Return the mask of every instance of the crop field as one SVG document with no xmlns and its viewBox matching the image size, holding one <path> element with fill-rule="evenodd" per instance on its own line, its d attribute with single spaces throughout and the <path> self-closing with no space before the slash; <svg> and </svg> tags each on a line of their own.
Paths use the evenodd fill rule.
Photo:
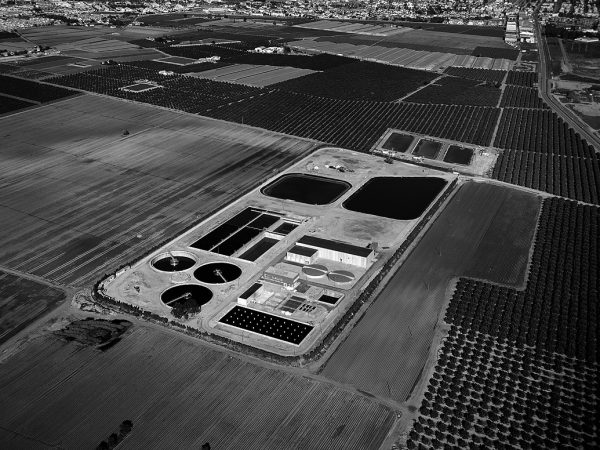
<svg viewBox="0 0 600 450">
<path fill-rule="evenodd" d="M 64 98 L 70 96 L 80 94 L 72 90 L 40 83 L 34 81 L 21 79 L 6 75 L 0 75 L 0 94 L 4 94 L 21 98 L 33 102 L 38 103 L 47 102 Z"/>
<path fill-rule="evenodd" d="M 464 35 L 486 36 L 500 38 L 504 38 L 504 28 L 501 27 L 466 25 L 461 25 L 445 24 L 421 22 L 411 22 L 395 21 L 395 23 L 401 26 L 422 29 L 428 31 L 437 31 L 447 33 L 454 33 Z"/>
<path fill-rule="evenodd" d="M 496 58 L 501 59 L 516 60 L 519 54 L 519 51 L 511 47 L 509 48 L 487 47 L 483 46 L 479 46 L 474 48 L 472 54 L 473 56 L 484 57 Z"/>
<path fill-rule="evenodd" d="M 490 83 L 474 80 L 452 77 L 443 77 L 430 84 L 426 87 L 407 97 L 405 101 L 414 103 L 437 104 L 460 105 L 487 106 L 496 106 L 500 97 L 501 92 L 499 88 Z"/>
<path fill-rule="evenodd" d="M 5 271 L 0 270 L 0 319 L 0 343 L 4 342 L 32 322 L 52 309 L 60 302 L 66 298 L 65 292 L 59 289 L 24 278 Z"/>
<path fill-rule="evenodd" d="M 318 30 L 322 30 L 333 31 L 341 33 L 363 34 L 377 36 L 389 36 L 413 30 L 408 28 L 374 25 L 358 23 L 341 22 L 326 20 L 319 20 L 321 21 L 310 22 L 298 25 L 294 25 L 297 27 Z"/>
<path fill-rule="evenodd" d="M 29 102 L 24 100 L 17 99 L 0 95 L 0 114 L 12 112 L 32 106 L 36 106 L 36 103 Z"/>
<path fill-rule="evenodd" d="M 350 101 L 313 97 L 308 95 L 280 92 L 266 94 L 208 111 L 204 113 L 213 117 L 229 121 L 248 124 L 289 134 L 314 139 L 359 151 L 368 151 L 377 141 L 387 129 L 391 128 L 481 145 L 489 144 L 499 112 L 497 108 L 447 105 L 427 105 L 404 103 L 393 103 Z"/>
<path fill-rule="evenodd" d="M 3 187 L 0 199 L 0 223 L 4 231 L 0 239 L 0 265 L 34 274 L 64 285 L 82 286 L 94 282 L 105 273 L 144 254 L 166 239 L 179 233 L 256 185 L 274 170 L 286 166 L 315 147 L 313 143 L 258 130 L 248 129 L 207 119 L 96 96 L 81 96 L 0 119 L 0 129 L 5 130 L 0 152 L 3 162 L 0 172 Z"/>
<path fill-rule="evenodd" d="M 596 301 L 599 284 L 597 270 L 600 252 L 597 236 L 600 223 L 600 208 L 554 198 L 544 200 L 538 227 L 528 283 L 525 290 L 521 291 L 468 279 L 459 281 L 446 313 L 445 322 L 452 326 L 441 350 L 434 373 L 419 409 L 420 415 L 409 434 L 408 448 L 416 448 L 419 444 L 443 446 L 446 441 L 466 449 L 472 445 L 495 449 L 501 441 L 518 448 L 592 448 L 598 440 L 598 430 L 593 418 L 598 408 L 598 328 Z M 460 423 L 455 422 L 455 417 L 462 417 Z"/>
<path fill-rule="evenodd" d="M 550 110 L 511 108 L 503 109 L 494 145 L 505 150 L 499 156 L 494 168 L 492 176 L 500 180 L 545 191 L 554 194 L 595 204 L 600 201 L 600 170 L 598 156 L 593 147 L 583 139 L 558 116 Z"/>
<path fill-rule="evenodd" d="M 311 52 L 337 54 L 362 60 L 373 61 L 390 65 L 422 70 L 435 71 L 444 69 L 453 66 L 505 70 L 513 66 L 513 61 L 505 59 L 498 59 L 465 55 L 448 52 L 416 50 L 405 48 L 398 48 L 403 46 L 399 43 L 399 47 L 394 48 L 374 42 L 370 45 L 356 45 L 348 43 L 340 43 L 322 39 L 317 40 L 305 39 L 287 43 L 291 48 Z M 425 36 L 422 41 L 416 43 L 423 46 L 422 42 L 429 42 Z"/>
<path fill-rule="evenodd" d="M 94 448 L 125 420 L 133 421 L 133 430 L 118 448 L 199 448 L 206 442 L 217 449 L 355 449 L 378 448 L 394 422 L 395 413 L 367 397 L 304 377 L 261 367 L 156 330 L 138 328 L 104 353 L 50 337 L 33 342 L 19 354 L 4 363 L 0 371 L 0 398 L 12 407 L 0 410 L 0 440 L 4 448 L 29 447 L 33 444 L 59 445 L 64 448 Z"/>
<path fill-rule="evenodd" d="M 506 80 L 506 84 L 528 87 L 532 88 L 537 83 L 538 79 L 538 74 L 535 72 L 527 72 L 513 71 L 509 71 Z"/>
<path fill-rule="evenodd" d="M 500 107 L 507 107 L 529 108 L 538 109 L 550 109 L 541 98 L 539 95 L 538 90 L 534 88 L 530 88 L 516 85 L 506 85 L 504 89 Z"/>
<path fill-rule="evenodd" d="M 538 197 L 512 189 L 489 184 L 468 182 L 460 188 L 373 304 L 326 364 L 322 374 L 335 380 L 353 385 L 362 390 L 403 401 L 407 398 L 419 376 L 428 355 L 438 317 L 445 300 L 446 290 L 451 279 L 457 276 L 485 276 L 489 281 L 516 286 L 523 285 L 527 263 L 527 257 L 533 238 L 540 202 Z"/>
<path fill-rule="evenodd" d="M 351 100 L 364 100 L 385 101 L 394 100 L 402 97 L 434 79 L 436 75 L 426 72 L 366 62 L 356 62 L 329 69 L 329 70 L 277 84 L 276 88 L 287 91 L 315 95 L 321 97 L 346 99 Z"/>
<path fill-rule="evenodd" d="M 229 66 L 203 71 L 199 74 L 194 76 L 200 78 L 204 78 L 219 81 L 247 85 L 257 87 L 266 87 L 278 83 L 312 74 L 315 71 L 290 67 L 259 65 L 234 64 Z"/>
<path fill-rule="evenodd" d="M 445 72 L 443 73 L 454 76 L 473 80 L 477 80 L 495 83 L 501 83 L 505 77 L 507 72 L 504 70 L 499 70 L 479 69 L 460 67 L 450 67 L 445 70 Z"/>
</svg>

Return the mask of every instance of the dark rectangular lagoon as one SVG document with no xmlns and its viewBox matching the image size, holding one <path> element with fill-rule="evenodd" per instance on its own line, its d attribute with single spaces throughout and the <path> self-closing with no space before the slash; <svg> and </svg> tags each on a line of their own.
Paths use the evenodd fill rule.
<svg viewBox="0 0 600 450">
<path fill-rule="evenodd" d="M 454 145 L 451 145 L 448 149 L 444 158 L 444 162 L 463 165 L 469 165 L 471 161 L 473 154 L 473 149 Z"/>
<path fill-rule="evenodd" d="M 435 177 L 376 177 L 369 180 L 345 201 L 342 206 L 349 210 L 399 220 L 411 220 L 420 217 L 447 184 L 446 179 Z"/>
<path fill-rule="evenodd" d="M 436 159 L 441 149 L 442 145 L 440 142 L 425 139 L 421 139 L 417 145 L 415 150 L 413 152 L 414 155 L 430 159 Z"/>
<path fill-rule="evenodd" d="M 414 140 L 414 136 L 397 133 L 392 133 L 381 147 L 384 149 L 399 152 L 405 152 L 409 149 L 412 144 Z"/>
<path fill-rule="evenodd" d="M 350 184 L 344 181 L 315 175 L 294 173 L 281 176 L 261 190 L 264 195 L 276 198 L 283 199 L 293 200 L 300 203 L 315 205 L 324 205 L 332 203 L 340 197 L 351 188 Z"/>
</svg>

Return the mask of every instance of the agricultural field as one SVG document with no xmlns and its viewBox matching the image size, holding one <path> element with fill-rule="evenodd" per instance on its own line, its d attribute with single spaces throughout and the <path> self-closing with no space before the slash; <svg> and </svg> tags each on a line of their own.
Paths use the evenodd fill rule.
<svg viewBox="0 0 600 450">
<path fill-rule="evenodd" d="M 451 328 L 443 343 L 425 393 L 420 403 L 419 413 L 408 435 L 408 448 L 416 448 L 420 445 L 442 446 L 447 443 L 464 448 L 474 446 L 497 447 L 501 442 L 511 447 L 537 448 L 595 447 L 598 439 L 597 427 L 593 418 L 598 408 L 598 327 L 596 301 L 600 281 L 597 273 L 599 250 L 597 237 L 600 224 L 600 208 L 549 197 L 543 203 L 527 285 L 523 291 L 464 278 L 458 282 L 444 319 Z"/>
<path fill-rule="evenodd" d="M 35 103 L 43 103 L 52 101 L 79 94 L 78 92 L 72 90 L 59 87 L 13 77 L 9 75 L 0 75 L 0 94 L 3 94 L 16 97 Z"/>
<path fill-rule="evenodd" d="M 36 105 L 37 104 L 27 101 L 4 96 L 0 94 L 0 114 L 8 113 Z"/>
<path fill-rule="evenodd" d="M 388 42 L 381 46 L 379 40 L 369 45 L 346 43 L 340 43 L 340 38 L 332 39 L 326 38 L 316 39 L 304 39 L 287 43 L 292 49 L 314 53 L 333 53 L 362 60 L 373 61 L 390 65 L 429 71 L 442 71 L 448 67 L 456 66 L 461 67 L 490 69 L 507 70 L 514 65 L 513 61 L 508 59 L 471 56 L 465 55 L 466 51 L 461 48 L 457 53 L 453 53 L 451 48 L 449 52 L 442 52 L 435 46 L 439 45 L 428 41 L 432 36 L 422 36 L 422 40 L 411 42 L 405 48 L 403 43 L 399 43 L 397 47 L 390 47 Z M 440 47 L 449 44 L 447 40 L 439 43 Z M 424 42 L 428 42 L 427 47 L 422 47 Z M 415 49 L 417 48 L 427 48 L 428 50 Z"/>
<path fill-rule="evenodd" d="M 428 357 L 438 317 L 444 304 L 449 283 L 457 276 L 481 276 L 490 281 L 519 288 L 525 281 L 528 254 L 533 238 L 541 201 L 538 196 L 486 183 L 467 182 L 458 191 L 441 213 L 356 326 L 327 362 L 322 373 L 326 376 L 370 393 L 403 401 L 407 399 L 419 377 Z"/>
<path fill-rule="evenodd" d="M 126 420 L 133 421 L 132 431 L 118 448 L 199 448 L 206 442 L 217 449 L 354 449 L 379 448 L 395 420 L 394 411 L 373 399 L 311 378 L 262 367 L 154 328 L 138 326 L 110 349 L 102 351 L 47 336 L 32 342 L 24 350 L 0 364 L 0 398 L 12 408 L 2 408 L 0 415 L 2 448 L 27 448 L 59 445 L 64 448 L 95 448 Z"/>
<path fill-rule="evenodd" d="M 63 285 L 78 286 L 90 285 L 103 275 L 149 251 L 160 243 L 181 232 L 259 183 L 266 177 L 316 148 L 312 142 L 239 126 L 108 98 L 84 95 L 34 109 L 21 114 L 0 119 L 3 139 L 0 155 L 3 161 L 0 171 L 3 187 L 0 199 L 0 223 L 4 232 L 0 238 L 0 264 L 13 269 L 31 273 Z"/>
<path fill-rule="evenodd" d="M 538 81 L 538 76 L 537 72 L 509 71 L 506 80 L 506 84 L 510 85 L 514 85 L 532 88 L 536 86 Z"/>
<path fill-rule="evenodd" d="M 0 269 L 0 343 L 5 342 L 22 329 L 51 310 L 66 298 L 66 293 L 61 289 L 25 278 Z"/>
<path fill-rule="evenodd" d="M 532 108 L 535 109 L 550 109 L 541 98 L 536 88 L 531 88 L 515 85 L 506 85 L 504 88 L 500 105 L 502 107 Z"/>
<path fill-rule="evenodd" d="M 468 79 L 494 83 L 501 83 L 506 76 L 506 70 L 496 70 L 459 67 L 450 67 L 445 70 L 445 74 Z"/>
<path fill-rule="evenodd" d="M 286 91 L 307 94 L 328 98 L 337 98 L 347 100 L 359 100 L 388 101 L 398 99 L 433 80 L 436 76 L 426 72 L 366 62 L 356 62 L 330 69 L 326 71 L 287 81 L 278 84 L 274 87 Z"/>
<path fill-rule="evenodd" d="M 195 77 L 217 81 L 227 82 L 258 87 L 264 87 L 312 74 L 314 71 L 283 66 L 254 65 L 234 64 L 229 66 L 203 71 L 199 74 L 194 74 Z"/>
<path fill-rule="evenodd" d="M 492 83 L 453 77 L 444 77 L 434 81 L 424 88 L 404 99 L 406 102 L 432 104 L 462 105 L 483 106 L 497 106 L 502 91 Z"/>
<path fill-rule="evenodd" d="M 498 116 L 499 110 L 495 108 L 466 106 L 346 101 L 276 91 L 205 112 L 215 118 L 246 124 L 294 135 L 314 139 L 359 151 L 369 151 L 388 128 L 396 129 L 480 145 L 489 145 Z"/>
</svg>

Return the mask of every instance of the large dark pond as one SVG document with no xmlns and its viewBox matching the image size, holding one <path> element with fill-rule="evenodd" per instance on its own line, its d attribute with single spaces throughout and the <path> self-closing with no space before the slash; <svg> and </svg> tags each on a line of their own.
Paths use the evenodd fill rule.
<svg viewBox="0 0 600 450">
<path fill-rule="evenodd" d="M 411 220 L 417 218 L 424 212 L 445 186 L 447 181 L 441 178 L 433 177 L 376 177 L 369 180 L 343 203 L 343 207 L 349 210 L 364 213 L 400 220 Z"/>
<path fill-rule="evenodd" d="M 337 199 L 352 187 L 350 184 L 344 181 L 313 175 L 295 173 L 283 175 L 262 189 L 262 193 L 268 196 L 283 199 L 288 199 L 303 203 L 317 205 L 323 205 L 331 203 Z"/>
</svg>

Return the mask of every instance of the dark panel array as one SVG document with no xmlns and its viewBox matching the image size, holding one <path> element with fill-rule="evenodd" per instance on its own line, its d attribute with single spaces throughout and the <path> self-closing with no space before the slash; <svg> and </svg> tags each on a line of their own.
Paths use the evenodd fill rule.
<svg viewBox="0 0 600 450">
<path fill-rule="evenodd" d="M 206 114 L 219 119 L 251 125 L 271 130 L 314 139 L 360 151 L 368 151 L 388 127 L 481 145 L 488 145 L 498 116 L 499 109 L 486 107 L 369 102 L 336 100 L 286 92 L 272 91 L 267 94 L 209 111 Z"/>
<path fill-rule="evenodd" d="M 455 77 L 445 77 L 418 91 L 405 99 L 407 102 L 431 104 L 465 105 L 482 106 L 496 106 L 500 97 L 501 90 L 492 83 Z"/>
<path fill-rule="evenodd" d="M 191 246 L 192 247 L 208 251 L 247 224 L 258 217 L 260 212 L 247 208 L 235 216 L 194 242 Z"/>
<path fill-rule="evenodd" d="M 278 240 L 273 238 L 268 237 L 264 237 L 258 242 L 249 249 L 239 256 L 239 258 L 249 261 L 255 261 L 261 256 L 265 253 L 276 244 L 277 244 Z"/>
<path fill-rule="evenodd" d="M 506 84 L 517 85 L 527 87 L 534 87 L 534 84 L 537 84 L 538 80 L 538 73 L 534 72 L 509 71 L 506 80 Z"/>
<path fill-rule="evenodd" d="M 465 279 L 460 280 L 447 310 L 445 320 L 452 327 L 440 351 L 437 363 L 407 442 L 409 449 L 421 445 L 439 447 L 448 444 L 464 448 L 475 446 L 486 448 L 573 448 L 594 447 L 598 439 L 594 418 L 598 407 L 598 315 L 600 244 L 597 238 L 600 226 L 600 208 L 554 198 L 544 200 L 526 289 L 521 291 Z"/>
<path fill-rule="evenodd" d="M 513 108 L 503 109 L 500 120 L 494 146 L 500 148 L 582 157 L 590 157 L 595 154 L 594 149 L 572 129 L 555 113 L 549 110 L 536 110 Z"/>
<path fill-rule="evenodd" d="M 467 79 L 484 81 L 496 83 L 501 83 L 506 75 L 506 71 L 499 70 L 483 69 L 477 69 L 457 67 L 450 67 L 445 70 L 444 74 L 465 78 Z"/>
<path fill-rule="evenodd" d="M 219 322 L 276 339 L 297 345 L 301 343 L 314 327 L 306 324 L 290 320 L 280 317 L 236 305 L 235 307 L 219 320 Z"/>
<path fill-rule="evenodd" d="M 506 85 L 504 91 L 500 107 L 507 107 L 530 108 L 543 109 L 550 109 L 539 96 L 537 89 L 513 85 Z"/>
<path fill-rule="evenodd" d="M 282 90 L 313 95 L 321 97 L 351 100 L 389 101 L 398 99 L 436 78 L 435 74 L 427 72 L 387 65 L 368 62 L 357 62 L 341 66 L 321 72 L 281 82 L 272 86 Z"/>
<path fill-rule="evenodd" d="M 598 158 L 594 155 L 589 158 L 583 158 L 555 155 L 548 155 L 535 152 L 528 152 L 512 150 L 504 150 L 499 156 L 494 168 L 492 176 L 499 180 L 544 191 L 553 194 L 594 204 L 600 204 L 600 168 Z"/>
<path fill-rule="evenodd" d="M 59 87 L 41 83 L 35 81 L 16 78 L 4 75 L 0 75 L 0 94 L 5 94 L 36 102 L 47 102 L 67 97 L 79 93 L 77 92 Z"/>
</svg>

